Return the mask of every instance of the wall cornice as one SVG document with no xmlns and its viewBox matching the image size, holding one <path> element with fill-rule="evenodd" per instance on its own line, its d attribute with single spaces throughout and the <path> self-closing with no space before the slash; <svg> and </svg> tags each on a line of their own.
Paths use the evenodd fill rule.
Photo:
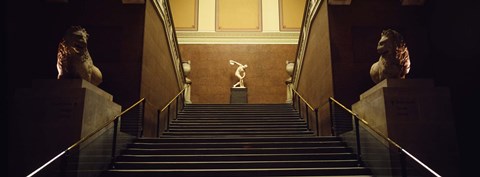
<svg viewBox="0 0 480 177">
<path fill-rule="evenodd" d="M 300 33 L 298 32 L 197 32 L 177 31 L 177 38 L 179 44 L 298 44 L 298 41 Z"/>
</svg>

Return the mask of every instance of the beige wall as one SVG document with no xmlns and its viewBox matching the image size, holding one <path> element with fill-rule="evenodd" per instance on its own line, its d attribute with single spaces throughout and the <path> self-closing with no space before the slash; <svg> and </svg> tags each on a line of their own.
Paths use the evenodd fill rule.
<svg viewBox="0 0 480 177">
<path fill-rule="evenodd" d="M 261 14 L 261 0 L 244 0 L 238 1 L 220 0 L 216 0 L 216 30 L 219 31 L 262 31 L 261 24 L 262 15 Z"/>
<path fill-rule="evenodd" d="M 183 60 L 191 60 L 191 70 L 189 77 L 192 81 L 191 99 L 193 103 L 230 103 L 230 88 L 239 80 L 234 75 L 237 65 L 233 66 L 228 63 L 230 59 L 237 61 L 243 64 L 247 64 L 245 84 L 248 89 L 248 99 L 249 103 L 284 103 L 286 99 L 286 88 L 285 81 L 288 77 L 286 70 L 286 60 L 294 60 L 297 45 L 259 45 L 247 44 L 243 45 L 235 44 L 229 45 L 227 44 L 205 45 L 182 44 L 180 49 Z"/>
<path fill-rule="evenodd" d="M 246 21 L 242 23 L 248 23 L 247 26 L 251 26 L 250 23 L 254 23 L 257 24 L 259 20 L 261 21 L 259 28 L 264 32 L 279 32 L 280 22 L 279 0 L 260 0 L 261 4 L 257 7 L 261 8 L 259 14 L 254 18 L 246 18 L 242 17 L 239 21 Z M 198 32 L 215 32 L 216 12 L 216 0 L 198 0 Z M 175 19 L 175 25 L 177 28 L 177 30 L 192 30 L 184 28 L 180 29 L 178 23 L 183 23 L 187 21 L 192 21 L 193 15 L 189 12 L 184 13 L 183 10 L 179 13 L 174 11 L 181 9 L 185 9 L 185 7 L 190 7 L 191 5 L 184 6 L 179 2 L 193 1 L 195 0 L 182 0 L 178 2 L 176 1 L 170 1 L 170 5 L 172 6 L 172 12 L 175 18 L 177 14 L 182 14 L 178 22 Z M 288 16 L 289 20 L 288 24 L 291 25 L 291 22 L 297 21 L 301 22 L 303 15 L 303 11 L 305 0 L 301 0 L 297 2 L 297 0 L 288 0 L 289 2 L 298 4 L 294 6 L 301 6 L 302 13 L 298 17 L 298 12 L 293 12 L 297 15 L 292 16 L 290 15 Z M 243 1 L 238 1 L 243 4 L 244 4 L 249 2 Z M 256 6 L 259 4 L 255 2 L 252 4 Z M 250 6 L 246 9 L 252 9 Z M 233 21 L 237 25 L 237 21 Z M 295 10 L 299 10 L 296 7 Z M 287 11 L 291 12 L 293 11 L 289 10 Z M 249 13 L 248 15 L 254 15 Z M 299 29 L 294 29 L 297 31 Z M 258 19 L 259 16 L 261 19 Z"/>
<path fill-rule="evenodd" d="M 172 0 L 174 1 L 169 1 L 171 9 L 172 16 L 174 20 L 175 28 L 178 30 L 196 30 L 198 29 L 197 22 L 198 14 L 197 16 L 198 10 L 198 0 Z"/>
<path fill-rule="evenodd" d="M 145 108 L 144 136 L 155 136 L 157 123 L 157 110 L 165 106 L 180 90 L 178 87 L 174 66 L 168 45 L 165 29 L 162 23 L 163 21 L 157 13 L 151 1 L 146 1 L 145 24 L 143 58 L 142 67 L 141 88 L 140 95 L 147 100 Z M 162 128 L 164 125 L 163 123 L 166 116 L 162 114 L 161 118 Z"/>
<path fill-rule="evenodd" d="M 330 123 L 328 99 L 329 97 L 333 96 L 333 92 L 332 69 L 330 51 L 329 27 L 328 22 L 328 7 L 325 2 L 320 2 L 322 3 L 313 22 L 312 22 L 310 35 L 308 39 L 308 46 L 305 52 L 305 57 L 303 63 L 303 68 L 301 71 L 298 81 L 298 87 L 297 89 L 302 96 L 315 108 L 319 108 L 319 122 L 318 120 L 321 135 L 330 135 Z M 310 116 L 314 116 L 313 112 Z"/>
<path fill-rule="evenodd" d="M 306 0 L 281 0 L 279 1 L 280 7 L 280 29 L 283 30 L 297 31 L 301 28 L 304 11 L 305 5 Z"/>
</svg>

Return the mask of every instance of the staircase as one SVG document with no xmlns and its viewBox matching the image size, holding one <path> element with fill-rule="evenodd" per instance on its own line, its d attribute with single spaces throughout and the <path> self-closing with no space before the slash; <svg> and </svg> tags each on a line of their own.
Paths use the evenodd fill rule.
<svg viewBox="0 0 480 177">
<path fill-rule="evenodd" d="M 370 170 L 362 166 L 357 162 L 356 157 L 339 137 L 325 136 L 318 137 L 308 129 L 304 120 L 300 118 L 298 112 L 292 109 L 292 105 L 284 104 L 189 104 L 178 114 L 178 118 L 172 121 L 168 131 L 164 132 L 160 138 L 140 138 L 129 145 L 125 151 L 116 159 L 115 168 L 107 171 L 104 175 L 112 177 L 154 176 L 169 177 L 278 177 L 306 176 L 310 177 L 321 176 L 370 176 Z"/>
</svg>

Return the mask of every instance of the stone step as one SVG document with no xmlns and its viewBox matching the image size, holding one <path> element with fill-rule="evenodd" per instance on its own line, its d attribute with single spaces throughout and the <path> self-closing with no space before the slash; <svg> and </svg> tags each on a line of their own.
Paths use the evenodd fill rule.
<svg viewBox="0 0 480 177">
<path fill-rule="evenodd" d="M 351 149 L 345 147 L 340 146 L 336 147 L 293 147 L 271 148 L 253 148 L 249 147 L 237 148 L 174 148 L 176 149 L 168 148 L 159 149 L 147 148 L 131 148 L 123 151 L 124 154 L 137 155 L 153 155 L 151 154 L 160 155 L 179 155 L 184 154 L 186 155 L 191 154 L 195 154 L 199 155 L 204 154 L 243 154 L 247 153 L 252 154 L 267 154 L 290 153 L 288 154 L 297 153 L 346 153 L 351 151 Z"/>
<path fill-rule="evenodd" d="M 239 129 L 258 128 L 303 128 L 307 127 L 303 124 L 291 125 L 287 124 L 281 125 L 217 125 L 219 124 L 213 125 L 183 125 L 173 124 L 168 127 L 171 129 L 179 129 L 183 128 L 188 129 L 190 128 L 195 129 L 205 128 L 206 129 L 214 128 L 223 129 Z"/>
<path fill-rule="evenodd" d="M 248 126 L 252 125 L 254 126 L 269 125 L 273 126 L 288 125 L 301 125 L 306 126 L 306 123 L 302 121 L 288 122 L 231 122 L 225 121 L 227 122 L 193 122 L 195 123 L 189 122 L 176 122 L 171 124 L 171 126 Z"/>
<path fill-rule="evenodd" d="M 126 161 L 120 162 L 116 162 L 115 165 L 116 168 L 127 169 L 210 169 L 240 169 L 245 168 L 249 169 L 258 168 L 311 168 L 336 167 L 355 167 L 359 164 L 357 160 L 299 160 L 295 161 L 206 161 L 208 162 L 203 161 L 175 162 L 132 162 Z"/>
<path fill-rule="evenodd" d="M 297 176 L 295 177 L 304 176 L 341 176 L 345 177 L 349 175 L 369 175 L 370 171 L 363 167 L 331 167 L 327 168 L 266 168 L 244 169 L 113 169 L 108 171 L 107 176 L 116 177 L 130 177 L 134 176 L 143 177 L 156 177 L 160 176 L 165 177 L 258 177 L 291 176 Z"/>
<path fill-rule="evenodd" d="M 256 142 L 252 141 L 240 142 L 211 142 L 207 141 L 205 142 L 177 142 L 173 143 L 169 142 L 157 142 L 153 143 L 143 142 L 135 142 L 127 145 L 127 148 L 150 148 L 154 149 L 173 148 L 248 148 L 268 148 L 291 147 L 332 147 L 345 146 L 345 143 L 341 141 L 318 141 L 320 142 L 312 141 L 300 141 L 278 142 Z M 291 136 L 287 138 L 292 138 Z"/>
<path fill-rule="evenodd" d="M 262 114 L 243 114 L 245 115 L 237 114 L 227 114 L 229 113 L 221 114 L 214 114 L 207 113 L 203 114 L 178 114 L 177 118 L 273 118 L 271 117 L 276 118 L 274 117 L 281 118 L 299 118 L 299 115 L 295 113 L 296 114 Z"/>
<path fill-rule="evenodd" d="M 302 119 L 259 119 L 261 120 L 255 119 L 247 119 L 249 120 L 241 119 L 202 119 L 190 120 L 179 119 L 175 120 L 172 120 L 172 123 L 256 123 L 260 122 L 264 123 L 277 122 L 275 123 L 288 122 L 304 122 L 304 120 Z"/>
<path fill-rule="evenodd" d="M 357 157 L 340 137 L 332 136 L 318 136 L 307 127 L 305 120 L 300 118 L 298 112 L 289 104 L 187 104 L 171 122 L 168 127 L 159 138 L 139 138 L 130 143 L 115 160 L 114 167 L 106 172 L 103 177 L 160 176 L 165 177 L 292 177 L 349 176 L 366 177 L 371 175 L 370 171 L 357 161 Z"/>
<path fill-rule="evenodd" d="M 163 135 L 175 135 L 190 136 L 211 135 L 219 136 L 226 135 L 243 135 L 247 136 L 251 135 L 260 136 L 297 136 L 308 135 L 312 135 L 315 133 L 311 131 L 259 131 L 239 132 L 227 132 L 217 131 L 215 132 L 163 132 Z"/>
<path fill-rule="evenodd" d="M 184 127 L 180 127 L 174 128 L 170 127 L 167 132 L 243 132 L 247 131 L 256 132 L 264 132 L 269 131 L 267 132 L 280 131 L 299 131 L 301 132 L 308 131 L 306 127 L 300 128 L 288 128 L 280 127 L 260 128 L 240 128 L 242 129 L 236 128 L 238 129 L 232 128 L 198 128 Z"/>
<path fill-rule="evenodd" d="M 224 137 L 206 138 L 192 137 L 170 138 L 165 137 L 155 138 L 151 138 L 145 137 L 136 139 L 134 143 L 213 143 L 211 144 L 218 143 L 254 143 L 258 142 L 264 144 L 268 142 L 281 143 L 281 142 L 294 143 L 300 143 L 311 142 L 319 144 L 324 143 L 341 142 L 342 139 L 336 136 L 322 136 L 320 137 L 235 137 Z"/>
<path fill-rule="evenodd" d="M 173 155 L 169 154 L 165 155 L 139 155 L 125 154 L 117 157 L 117 161 L 126 161 L 149 162 L 156 162 L 163 161 L 178 162 L 201 161 L 272 161 L 305 160 L 336 160 L 355 159 L 357 155 L 350 153 L 298 153 L 288 154 L 285 153 L 281 154 L 200 154 L 187 154 Z"/>
</svg>

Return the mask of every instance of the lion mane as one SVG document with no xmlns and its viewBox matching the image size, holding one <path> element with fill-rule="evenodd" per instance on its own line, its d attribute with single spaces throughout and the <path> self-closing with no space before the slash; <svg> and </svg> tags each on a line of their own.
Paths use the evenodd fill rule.
<svg viewBox="0 0 480 177">
<path fill-rule="evenodd" d="M 94 65 L 91 57 L 88 51 L 87 46 L 88 34 L 85 29 L 80 26 L 71 26 L 66 32 L 58 46 L 57 59 L 57 66 L 58 74 L 57 79 L 83 79 L 97 86 L 102 82 L 102 74 L 98 68 Z"/>
<path fill-rule="evenodd" d="M 387 78 L 395 78 L 404 79 L 409 72 L 410 68 L 410 61 L 409 52 L 405 42 L 402 35 L 396 31 L 391 29 L 387 29 L 382 31 L 381 38 L 378 43 L 377 47 L 377 51 L 380 55 L 379 60 L 371 66 L 370 75 L 374 83 L 378 83 L 383 80 Z"/>
</svg>

